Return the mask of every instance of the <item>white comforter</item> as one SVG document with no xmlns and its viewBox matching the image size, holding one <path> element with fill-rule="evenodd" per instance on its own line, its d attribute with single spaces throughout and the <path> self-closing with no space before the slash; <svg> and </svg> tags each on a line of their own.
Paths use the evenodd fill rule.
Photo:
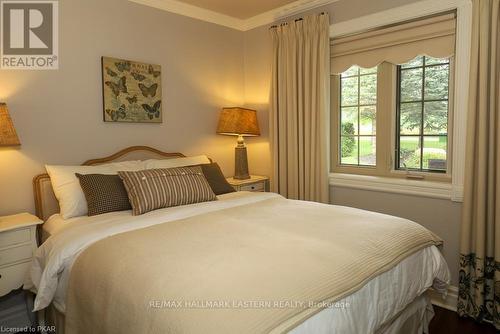
<svg viewBox="0 0 500 334">
<path fill-rule="evenodd" d="M 70 271 L 73 263 L 82 251 L 95 242 L 112 235 L 184 218 L 208 212 L 260 201 L 279 195 L 271 193 L 258 193 L 239 192 L 219 196 L 217 201 L 158 210 L 139 216 L 132 216 L 130 211 L 117 212 L 91 217 L 85 217 L 74 220 L 56 231 L 36 252 L 30 271 L 26 278 L 24 288 L 33 291 L 36 295 L 34 310 L 40 310 L 52 303 L 60 312 L 65 313 L 65 297 Z M 373 279 L 361 289 L 339 302 L 343 307 L 326 309 L 314 316 L 292 331 L 293 334 L 310 333 L 345 332 L 368 333 L 374 331 L 401 311 L 407 305 L 435 283 L 440 283 L 435 287 L 443 289 L 449 281 L 449 273 L 446 263 L 437 248 L 433 246 L 424 249 L 408 257 L 392 269 Z"/>
</svg>

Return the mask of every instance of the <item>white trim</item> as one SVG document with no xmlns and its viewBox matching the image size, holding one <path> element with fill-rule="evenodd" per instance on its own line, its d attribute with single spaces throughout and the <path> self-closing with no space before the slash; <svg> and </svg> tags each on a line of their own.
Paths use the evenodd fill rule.
<svg viewBox="0 0 500 334">
<path fill-rule="evenodd" d="M 467 127 L 468 98 L 469 90 L 470 51 L 471 43 L 472 17 L 472 4 L 469 0 L 457 7 L 457 21 L 456 44 L 455 67 L 455 80 L 453 124 L 453 141 L 452 164 L 452 200 L 460 202 L 463 201 L 464 184 L 465 176 L 465 162 Z"/>
<path fill-rule="evenodd" d="M 450 199 L 459 202 L 463 200 L 463 195 L 465 171 L 465 159 L 466 131 L 469 85 L 470 48 L 472 21 L 472 4 L 470 0 L 424 0 L 415 3 L 368 15 L 351 20 L 330 25 L 330 37 L 334 38 L 353 34 L 388 25 L 402 22 L 426 16 L 453 10 L 457 11 L 456 47 L 455 58 L 455 73 L 453 127 L 452 168 L 452 182 Z"/>
<path fill-rule="evenodd" d="M 457 310 L 458 288 L 455 286 L 450 285 L 448 287 L 446 296 L 444 296 L 433 289 L 429 289 L 429 293 L 431 300 L 431 304 L 456 312 Z"/>
<path fill-rule="evenodd" d="M 397 178 L 374 176 L 370 176 L 354 174 L 334 173 L 330 173 L 329 185 L 334 186 L 348 188 L 401 194 L 442 199 L 451 199 L 451 184 L 444 182 L 437 182 L 421 180 L 413 180 Z"/>
<path fill-rule="evenodd" d="M 216 24 L 242 31 L 246 31 L 263 25 L 270 24 L 278 20 L 309 10 L 332 3 L 340 0 L 298 0 L 288 4 L 251 17 L 247 19 L 241 19 L 189 4 L 176 0 L 129 0 L 129 1 L 185 16 Z"/>
<path fill-rule="evenodd" d="M 241 30 L 242 20 L 216 12 L 195 6 L 176 0 L 129 0 L 129 1 L 143 5 L 149 6 L 158 9 L 193 18 L 220 25 L 239 30 Z"/>
<path fill-rule="evenodd" d="M 283 6 L 255 16 L 249 18 L 244 20 L 243 31 L 251 30 L 252 29 L 263 25 L 270 24 L 278 20 L 295 15 L 299 14 L 303 12 L 317 8 L 326 5 L 339 1 L 340 0 L 299 0 Z"/>
</svg>

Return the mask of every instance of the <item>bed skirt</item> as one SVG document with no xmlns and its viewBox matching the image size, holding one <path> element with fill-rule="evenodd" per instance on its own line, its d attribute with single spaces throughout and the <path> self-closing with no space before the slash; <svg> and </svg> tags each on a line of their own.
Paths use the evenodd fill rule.
<svg viewBox="0 0 500 334">
<path fill-rule="evenodd" d="M 390 321 L 379 328 L 375 334 L 428 334 L 429 332 L 428 328 L 431 321 L 434 316 L 434 310 L 427 292 L 420 296 L 419 296 L 403 310 Z M 55 326 L 57 334 L 64 334 L 64 328 L 65 318 L 64 314 L 60 312 L 52 304 L 44 310 L 39 312 L 44 312 L 45 322 L 45 326 Z"/>
</svg>

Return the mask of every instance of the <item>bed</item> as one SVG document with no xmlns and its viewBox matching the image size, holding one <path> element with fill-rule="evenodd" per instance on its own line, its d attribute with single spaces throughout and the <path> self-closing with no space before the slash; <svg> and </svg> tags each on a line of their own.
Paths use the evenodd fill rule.
<svg viewBox="0 0 500 334">
<path fill-rule="evenodd" d="M 62 219 L 47 174 L 34 178 L 37 214 L 46 221 L 41 234 L 44 242 L 36 254 L 24 287 L 36 293 L 35 310 L 42 310 L 48 324 L 56 324 L 58 333 L 79 333 L 167 332 L 234 333 L 425 333 L 434 313 L 426 292 L 431 287 L 444 294 L 449 280 L 448 268 L 439 250 L 440 239 L 416 224 L 403 219 L 346 207 L 287 200 L 276 194 L 239 192 L 222 195 L 215 201 L 156 210 L 141 216 L 133 216 L 130 211 L 114 212 L 97 216 Z M 132 147 L 107 158 L 88 161 L 87 166 L 113 161 L 158 158 L 167 159 L 183 155 L 179 153 L 166 153 L 146 147 Z M 129 245 L 130 252 L 123 250 L 121 245 Z M 380 237 L 373 237 L 379 229 Z"/>
</svg>

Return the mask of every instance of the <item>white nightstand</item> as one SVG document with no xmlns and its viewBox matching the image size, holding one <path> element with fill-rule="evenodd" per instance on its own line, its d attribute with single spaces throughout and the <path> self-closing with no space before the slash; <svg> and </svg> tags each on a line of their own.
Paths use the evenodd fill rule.
<svg viewBox="0 0 500 334">
<path fill-rule="evenodd" d="M 37 248 L 37 225 L 44 223 L 37 217 L 27 213 L 0 217 L 0 296 L 4 296 L 14 289 L 20 288 L 23 284 L 25 276 L 29 268 L 34 252 Z"/>
<path fill-rule="evenodd" d="M 250 179 L 242 180 L 231 178 L 227 179 L 228 183 L 237 191 L 243 191 L 262 192 L 266 192 L 270 191 L 269 188 L 269 178 L 265 176 L 261 176 L 251 175 Z"/>
</svg>

